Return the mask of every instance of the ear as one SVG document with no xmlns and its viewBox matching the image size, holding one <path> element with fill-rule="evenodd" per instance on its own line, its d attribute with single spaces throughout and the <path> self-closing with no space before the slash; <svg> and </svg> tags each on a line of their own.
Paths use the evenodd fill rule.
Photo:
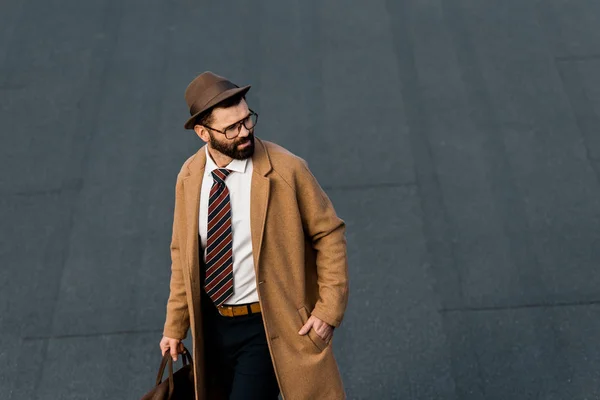
<svg viewBox="0 0 600 400">
<path fill-rule="evenodd" d="M 194 127 L 194 131 L 195 131 L 198 137 L 206 143 L 208 143 L 210 138 L 208 131 L 204 126 L 200 125 L 195 125 Z"/>
</svg>

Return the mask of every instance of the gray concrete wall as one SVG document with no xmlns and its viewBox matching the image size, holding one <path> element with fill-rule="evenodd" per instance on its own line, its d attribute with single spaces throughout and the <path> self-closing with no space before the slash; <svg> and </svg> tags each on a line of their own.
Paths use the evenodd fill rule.
<svg viewBox="0 0 600 400">
<path fill-rule="evenodd" d="M 160 358 L 159 348 L 169 277 L 169 246 L 176 175 L 183 161 L 202 144 L 182 127 L 187 115 L 183 94 L 186 84 L 200 71 L 212 70 L 242 84 L 252 84 L 248 102 L 261 116 L 256 135 L 279 143 L 306 159 L 348 226 L 351 296 L 345 322 L 335 335 L 334 346 L 350 399 L 595 399 L 600 397 L 600 134 L 600 3 L 596 0 L 432 0 L 197 2 L 186 0 L 59 0 L 52 2 L 27 0 L 0 2 L 0 399 L 136 399 L 152 386 Z"/>
</svg>

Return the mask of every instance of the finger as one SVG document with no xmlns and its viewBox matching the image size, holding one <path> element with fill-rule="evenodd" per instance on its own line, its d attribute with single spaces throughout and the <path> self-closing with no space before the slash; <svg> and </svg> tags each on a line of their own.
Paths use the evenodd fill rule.
<svg viewBox="0 0 600 400">
<path fill-rule="evenodd" d="M 320 338 L 324 338 L 328 335 L 329 331 L 326 326 L 320 326 L 322 327 L 315 328 L 316 332 L 322 337 Z"/>
<path fill-rule="evenodd" d="M 172 357 L 173 361 L 177 361 L 177 346 L 170 346 L 170 353 Z"/>
<path fill-rule="evenodd" d="M 322 332 L 317 334 L 319 334 L 319 335 L 323 340 L 327 341 L 328 333 L 326 332 Z"/>
<path fill-rule="evenodd" d="M 309 319 L 304 325 L 298 333 L 301 335 L 305 335 L 309 332 L 313 325 L 314 321 L 315 320 Z"/>
</svg>

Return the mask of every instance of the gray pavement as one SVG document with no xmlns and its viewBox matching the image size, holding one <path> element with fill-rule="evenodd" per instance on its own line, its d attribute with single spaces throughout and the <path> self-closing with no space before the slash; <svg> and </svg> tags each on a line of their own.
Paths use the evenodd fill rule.
<svg viewBox="0 0 600 400">
<path fill-rule="evenodd" d="M 185 86 L 198 73 L 208 69 L 253 87 L 248 100 L 261 117 L 256 135 L 278 143 L 306 159 L 348 226 L 351 293 L 347 315 L 333 343 L 350 399 L 544 399 L 577 400 L 600 398 L 600 4 L 597 0 L 395 0 L 363 2 L 273 1 L 193 2 L 189 0 L 59 0 L 52 2 L 25 0 L 0 3 L 0 399 L 136 399 L 152 386 L 160 358 L 158 347 L 168 292 L 170 235 L 176 175 L 183 161 L 202 143 L 182 126 L 187 114 L 183 97 Z"/>
</svg>

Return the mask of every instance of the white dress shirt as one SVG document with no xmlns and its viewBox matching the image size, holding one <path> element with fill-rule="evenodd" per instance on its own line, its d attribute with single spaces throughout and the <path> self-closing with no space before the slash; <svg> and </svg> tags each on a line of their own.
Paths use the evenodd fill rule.
<svg viewBox="0 0 600 400">
<path fill-rule="evenodd" d="M 225 183 L 229 191 L 231 207 L 232 237 L 233 269 L 234 277 L 233 281 L 234 293 L 225 303 L 227 305 L 244 304 L 258 301 L 252 248 L 250 218 L 251 182 L 253 169 L 252 158 L 242 160 L 232 160 L 225 168 L 233 172 L 226 178 Z M 206 254 L 208 211 L 208 204 L 211 188 L 214 182 L 212 171 L 218 168 L 209 153 L 206 146 L 206 159 L 205 172 L 201 189 L 199 209 L 199 231 L 203 253 L 203 258 L 206 262 Z"/>
</svg>

